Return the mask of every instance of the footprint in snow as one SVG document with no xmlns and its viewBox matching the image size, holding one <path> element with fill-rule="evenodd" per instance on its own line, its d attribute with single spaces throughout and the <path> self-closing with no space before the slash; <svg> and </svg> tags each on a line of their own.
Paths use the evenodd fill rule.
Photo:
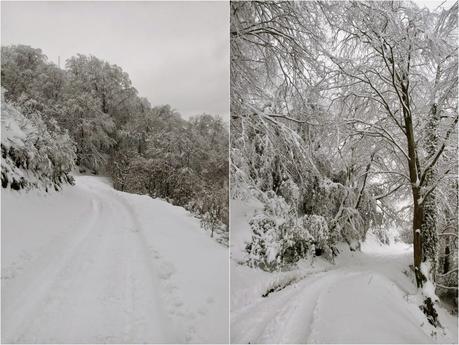
<svg viewBox="0 0 459 345">
<path fill-rule="evenodd" d="M 169 279 L 175 272 L 175 268 L 172 263 L 168 262 L 164 262 L 159 265 L 159 277 L 164 280 Z"/>
<path fill-rule="evenodd" d="M 161 257 L 158 251 L 151 246 L 148 247 L 151 252 L 152 252 L 155 259 L 160 259 Z"/>
<path fill-rule="evenodd" d="M 167 289 L 171 292 L 173 292 L 173 291 L 178 289 L 178 287 L 174 284 L 169 282 L 169 283 L 165 285 Z"/>
<path fill-rule="evenodd" d="M 191 342 L 193 338 L 193 337 L 196 333 L 196 329 L 192 326 L 191 325 L 188 329 L 187 333 L 185 337 L 186 342 Z"/>
</svg>

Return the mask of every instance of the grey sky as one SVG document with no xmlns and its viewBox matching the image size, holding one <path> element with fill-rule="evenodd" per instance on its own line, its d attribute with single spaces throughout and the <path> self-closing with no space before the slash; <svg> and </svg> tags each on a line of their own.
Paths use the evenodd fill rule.
<svg viewBox="0 0 459 345">
<path fill-rule="evenodd" d="M 129 74 L 140 95 L 149 99 L 152 105 L 169 104 L 186 117 L 204 112 L 221 116 L 229 120 L 229 6 L 227 2 L 57 2 L 1 2 L 1 30 L 2 45 L 15 44 L 25 44 L 42 49 L 50 61 L 57 63 L 59 55 L 63 67 L 65 59 L 78 53 L 91 54 L 120 66 Z"/>
</svg>

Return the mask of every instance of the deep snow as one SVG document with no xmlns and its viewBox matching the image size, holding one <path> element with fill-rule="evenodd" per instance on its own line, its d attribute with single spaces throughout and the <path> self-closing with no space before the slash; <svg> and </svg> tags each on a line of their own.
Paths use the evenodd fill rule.
<svg viewBox="0 0 459 345">
<path fill-rule="evenodd" d="M 66 186 L 62 192 L 19 192 L 3 190 L 1 198 L 2 204 L 2 342 L 18 343 L 179 343 L 183 342 L 224 343 L 228 341 L 228 249 L 216 242 L 200 229 L 199 221 L 183 209 L 153 198 L 114 191 L 107 179 L 79 175 L 74 186 Z"/>
<path fill-rule="evenodd" d="M 258 204 L 250 199 L 243 202 L 236 200 L 231 200 L 231 343 L 457 343 L 457 316 L 450 315 L 445 309 L 438 307 L 439 319 L 444 329 L 433 328 L 418 307 L 421 303 L 409 266 L 412 261 L 412 246 L 396 242 L 389 246 L 379 244 L 375 238 L 369 235 L 360 252 L 350 252 L 347 246 L 340 246 L 341 254 L 337 257 L 334 265 L 318 257 L 311 261 L 303 261 L 298 264 L 298 268 L 292 271 L 271 273 L 242 265 L 244 243 L 248 238 L 249 227 L 248 220 L 258 208 Z"/>
</svg>

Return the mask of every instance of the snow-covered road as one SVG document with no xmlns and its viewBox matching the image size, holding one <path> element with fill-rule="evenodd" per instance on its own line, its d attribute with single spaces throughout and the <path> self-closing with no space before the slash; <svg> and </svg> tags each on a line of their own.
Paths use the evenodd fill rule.
<svg viewBox="0 0 459 345">
<path fill-rule="evenodd" d="M 406 271 L 413 255 L 409 246 L 400 244 L 399 246 L 378 249 L 374 246 L 363 247 L 363 253 L 343 252 L 334 266 L 317 259 L 313 267 L 306 263 L 296 271 L 272 274 L 233 264 L 231 278 L 232 289 L 231 310 L 231 341 L 235 343 L 457 343 L 457 329 L 456 318 L 450 315 L 443 309 L 439 309 L 440 321 L 445 329 L 435 329 L 427 323 L 426 319 L 418 307 L 419 303 L 414 284 Z M 262 297 L 275 286 L 279 289 Z"/>
<path fill-rule="evenodd" d="M 48 193 L 2 191 L 2 342 L 17 343 L 166 343 L 197 342 L 223 343 L 228 341 L 228 250 L 211 239 L 200 228 L 198 220 L 192 217 L 183 209 L 149 197 L 117 192 L 103 178 L 79 176 L 74 187 L 66 187 L 61 193 Z"/>
</svg>

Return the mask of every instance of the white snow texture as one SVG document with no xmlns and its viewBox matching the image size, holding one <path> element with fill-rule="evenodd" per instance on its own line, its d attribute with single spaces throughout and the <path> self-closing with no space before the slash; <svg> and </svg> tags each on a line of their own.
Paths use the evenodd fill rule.
<svg viewBox="0 0 459 345">
<path fill-rule="evenodd" d="M 218 244 L 200 229 L 199 221 L 183 209 L 149 197 L 115 191 L 106 178 L 77 176 L 75 186 L 65 186 L 61 192 L 15 191 L 2 189 L 2 322 L 1 343 L 228 343 L 229 302 L 228 263 L 227 248 Z"/>
<path fill-rule="evenodd" d="M 340 253 L 333 264 L 319 257 L 300 261 L 296 269 L 284 272 L 266 272 L 243 264 L 245 243 L 250 239 L 250 228 L 248 221 L 263 206 L 253 199 L 244 201 L 231 199 L 231 343 L 326 343 L 331 344 L 358 343 L 457 343 L 458 336 L 457 316 L 453 315 L 440 305 L 436 306 L 442 327 L 435 328 L 429 324 L 425 316 L 419 308 L 423 300 L 416 287 L 408 265 L 412 262 L 412 246 L 400 242 L 382 246 L 371 233 L 362 246 L 362 252 L 351 252 L 346 244 L 339 246 Z"/>
</svg>

